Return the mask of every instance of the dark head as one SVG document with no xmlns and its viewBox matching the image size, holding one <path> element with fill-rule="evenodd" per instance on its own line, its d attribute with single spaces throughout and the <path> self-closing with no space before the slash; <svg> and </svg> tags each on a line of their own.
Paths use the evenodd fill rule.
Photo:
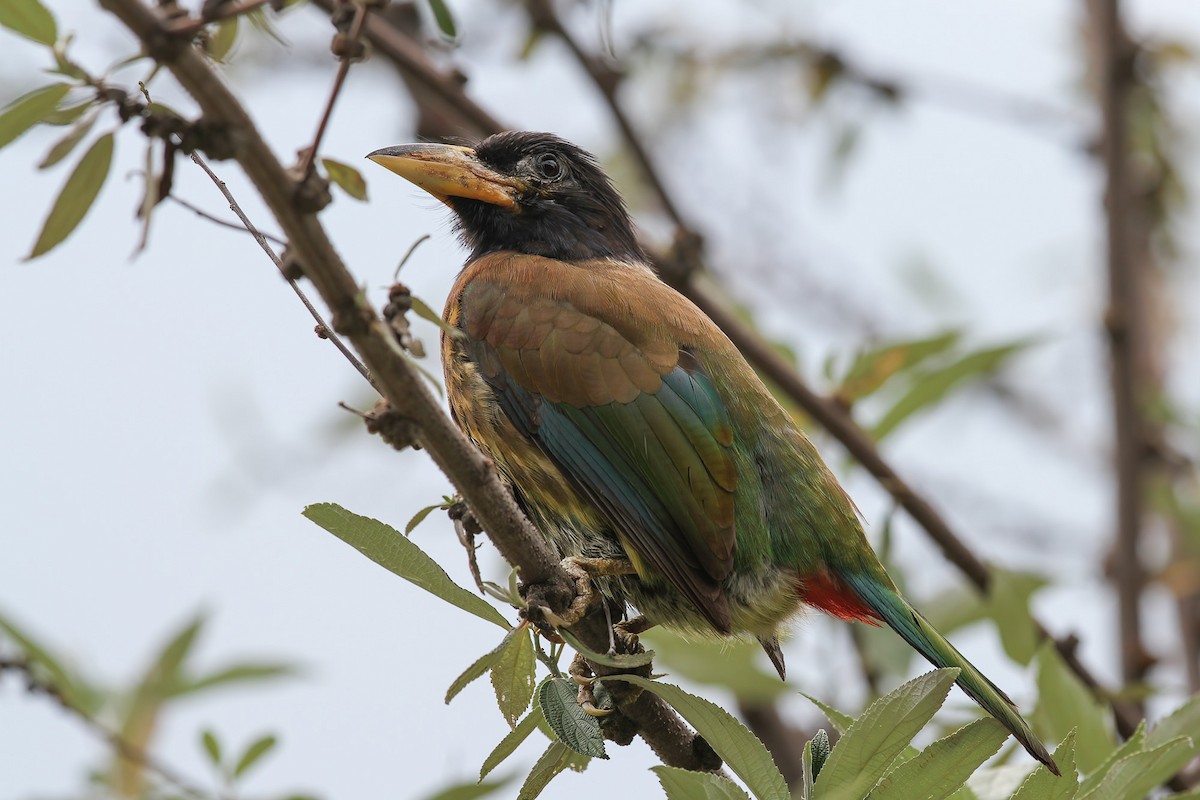
<svg viewBox="0 0 1200 800">
<path fill-rule="evenodd" d="M 432 144 L 403 145 L 375 151 L 367 157 L 411 181 L 451 207 L 456 212 L 459 229 L 474 258 L 494 251 L 515 251 L 566 260 L 607 257 L 643 259 L 624 202 L 591 154 L 550 133 L 506 132 L 490 136 L 474 148 Z"/>
</svg>

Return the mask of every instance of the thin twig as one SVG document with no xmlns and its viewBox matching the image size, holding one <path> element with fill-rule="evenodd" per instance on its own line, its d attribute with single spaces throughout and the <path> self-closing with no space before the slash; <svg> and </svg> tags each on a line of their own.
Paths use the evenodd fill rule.
<svg viewBox="0 0 1200 800">
<path fill-rule="evenodd" d="M 249 13 L 269 4 L 273 0 L 244 0 L 244 2 L 222 6 L 218 12 L 210 16 L 203 16 L 198 18 L 184 17 L 167 25 L 167 30 L 170 34 L 183 36 L 195 33 L 208 24 L 223 21 Z"/>
<path fill-rule="evenodd" d="M 369 370 L 347 346 L 328 324 L 294 279 L 287 272 L 282 261 L 269 244 L 265 235 L 260 232 L 248 218 L 224 182 L 211 169 L 198 152 L 192 152 L 191 158 L 210 178 L 228 201 L 230 208 L 239 218 L 247 231 L 253 236 L 275 265 L 298 297 L 318 324 L 319 330 L 323 332 L 323 338 L 328 338 L 373 388 L 379 390 Z"/>
<path fill-rule="evenodd" d="M 174 195 L 169 195 L 165 198 L 187 209 L 199 216 L 215 224 L 243 233 L 249 233 L 248 229 L 243 225 L 219 218 L 185 200 Z M 286 242 L 277 236 L 260 231 L 261 236 L 268 241 L 280 247 L 286 246 Z"/>
<path fill-rule="evenodd" d="M 224 799 L 224 795 L 211 793 L 198 787 L 173 768 L 160 761 L 103 724 L 69 700 L 61 688 L 46 678 L 36 674 L 29 659 L 0 658 L 0 674 L 6 671 L 15 672 L 23 676 L 29 693 L 49 697 L 78 720 L 94 735 L 101 739 L 121 757 L 156 775 L 160 779 L 182 794 L 197 800 L 211 800 L 215 797 Z"/>
<path fill-rule="evenodd" d="M 366 2 L 355 3 L 354 17 L 349 30 L 349 43 L 343 43 L 337 73 L 311 145 L 303 154 L 299 174 L 302 180 L 308 176 L 330 120 L 334 106 L 341 92 L 362 33 L 367 9 Z"/>
</svg>

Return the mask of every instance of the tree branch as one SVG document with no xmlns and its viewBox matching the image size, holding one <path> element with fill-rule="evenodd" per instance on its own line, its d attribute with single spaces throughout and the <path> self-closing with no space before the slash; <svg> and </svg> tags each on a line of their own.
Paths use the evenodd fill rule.
<svg viewBox="0 0 1200 800">
<path fill-rule="evenodd" d="M 1092 0 L 1088 5 L 1093 25 L 1095 65 L 1103 123 L 1102 158 L 1106 181 L 1105 198 L 1109 299 L 1104 321 L 1110 349 L 1112 402 L 1115 444 L 1116 524 L 1112 554 L 1112 573 L 1117 596 L 1122 678 L 1127 685 L 1141 682 L 1150 663 L 1141 636 L 1140 603 L 1146 580 L 1139 550 L 1143 515 L 1145 432 L 1139 403 L 1144 399 L 1137 362 L 1143 350 L 1143 286 L 1132 251 L 1133 227 L 1136 215 L 1128 157 L 1129 145 L 1128 127 L 1129 97 L 1133 82 L 1133 48 L 1120 19 L 1119 0 Z"/>
<path fill-rule="evenodd" d="M 248 114 L 209 63 L 192 45 L 168 33 L 159 14 L 141 0 L 99 0 L 101 6 L 119 18 L 142 42 L 149 56 L 168 67 L 201 108 L 208 124 L 225 128 L 228 141 L 236 143 L 235 158 L 262 196 L 288 240 L 294 258 L 332 311 L 332 328 L 350 340 L 374 378 L 375 385 L 398 413 L 412 420 L 418 429 L 417 439 L 458 490 L 503 557 L 519 571 L 523 583 L 543 587 L 541 594 L 556 612 L 568 606 L 576 589 L 546 540 L 527 522 L 498 476 L 494 465 L 459 431 L 401 351 L 386 323 L 376 314 L 333 247 L 315 213 L 297 207 L 297 184 L 272 152 Z M 618 700 L 618 709 L 637 726 L 637 732 L 669 765 L 690 769 L 714 769 L 706 742 L 691 732 L 667 704 L 647 692 Z M 607 625 L 596 625 L 594 613 L 574 629 L 588 647 L 602 651 L 608 647 Z"/>
</svg>

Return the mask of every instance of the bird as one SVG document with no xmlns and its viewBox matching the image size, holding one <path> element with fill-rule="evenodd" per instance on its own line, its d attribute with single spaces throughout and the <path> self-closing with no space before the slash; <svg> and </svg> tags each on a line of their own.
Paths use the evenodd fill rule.
<svg viewBox="0 0 1200 800">
<path fill-rule="evenodd" d="M 624 624 L 631 633 L 657 624 L 693 637 L 756 637 L 783 679 L 786 672 L 778 634 L 807 605 L 849 622 L 884 623 L 935 666 L 957 668 L 959 687 L 1008 729 L 1032 756 L 1058 775 L 1058 766 L 1011 701 L 903 598 L 868 542 L 858 510 L 813 446 L 729 339 L 696 305 L 660 279 L 642 247 L 625 204 L 594 156 L 552 133 L 508 131 L 488 136 L 473 147 L 421 142 L 378 149 L 366 157 L 425 190 L 453 211 L 456 230 L 470 253 L 445 303 L 442 354 L 447 396 L 453 420 L 493 462 L 529 518 L 572 564 L 589 564 L 600 593 L 641 614 Z"/>
</svg>

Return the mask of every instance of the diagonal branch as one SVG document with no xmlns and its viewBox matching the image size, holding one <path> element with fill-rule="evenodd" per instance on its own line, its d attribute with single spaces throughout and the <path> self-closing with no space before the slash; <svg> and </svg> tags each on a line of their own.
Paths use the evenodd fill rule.
<svg viewBox="0 0 1200 800">
<path fill-rule="evenodd" d="M 416 424 L 418 441 L 457 488 L 503 557 L 519 570 L 523 583 L 543 588 L 540 593 L 556 612 L 564 609 L 575 595 L 575 586 L 544 539 L 523 516 L 492 464 L 457 428 L 399 348 L 391 330 L 371 306 L 335 250 L 316 214 L 297 205 L 296 182 L 266 143 L 250 116 L 206 59 L 189 43 L 171 35 L 159 13 L 141 0 L 100 0 L 100 5 L 115 15 L 141 41 L 149 56 L 169 68 L 179 82 L 198 103 L 210 128 L 223 128 L 229 142 L 235 142 L 234 157 L 260 193 L 289 242 L 290 251 L 332 312 L 332 328 L 351 342 L 393 410 Z M 666 764 L 688 769 L 715 770 L 708 745 L 690 730 L 666 703 L 649 693 L 618 699 L 618 709 Z M 602 651 L 608 647 L 608 631 L 602 615 L 592 614 L 573 629 L 589 648 Z"/>
</svg>

